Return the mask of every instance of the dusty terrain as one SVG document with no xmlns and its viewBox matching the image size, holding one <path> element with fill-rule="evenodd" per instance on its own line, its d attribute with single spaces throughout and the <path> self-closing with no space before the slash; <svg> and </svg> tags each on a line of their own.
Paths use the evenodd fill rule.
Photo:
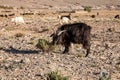
<svg viewBox="0 0 120 80">
<path fill-rule="evenodd" d="M 75 10 L 79 9 L 83 9 L 83 6 L 90 6 L 95 9 L 120 9 L 120 0 L 0 0 L 0 5 L 10 6 L 15 7 L 22 7 L 29 8 L 44 9 L 48 9 L 52 10 L 50 9 L 55 10 L 55 9 L 58 10 L 64 10 L 77 9 Z"/>
<path fill-rule="evenodd" d="M 83 57 L 85 56 L 85 52 L 81 45 L 75 45 L 74 52 L 70 51 L 70 54 L 62 54 L 63 48 L 60 46 L 57 47 L 55 51 L 44 52 L 43 54 L 39 48 L 38 50 L 35 46 L 39 38 L 45 39 L 49 41 L 51 41 L 50 34 L 51 34 L 60 26 L 57 13 L 47 13 L 43 15 L 27 15 L 23 16 L 24 20 L 25 20 L 25 24 L 16 24 L 11 22 L 11 17 L 0 17 L 0 80 L 45 80 L 46 78 L 45 74 L 49 73 L 49 72 L 59 70 L 64 76 L 68 76 L 71 80 L 120 80 L 120 19 L 115 19 L 114 17 L 115 15 L 120 13 L 120 11 L 115 11 L 103 10 L 105 11 L 100 11 L 99 10 L 99 15 L 94 18 L 89 17 L 93 14 L 96 14 L 98 11 L 93 11 L 89 13 L 83 13 L 83 11 L 76 12 L 71 14 L 72 18 L 71 23 L 76 22 L 84 22 L 92 26 L 92 31 L 91 50 L 91 54 L 87 57 Z"/>
<path fill-rule="evenodd" d="M 0 8 L 0 80 L 46 80 L 46 74 L 51 72 L 54 71 L 58 71 L 64 76 L 68 76 L 70 80 L 120 80 L 120 19 L 114 19 L 115 15 L 120 15 L 120 10 L 116 10 L 116 9 L 120 9 L 120 0 L 107 0 L 103 1 L 93 0 L 95 2 L 87 1 L 83 2 L 83 0 L 74 0 L 74 2 L 71 0 L 48 0 L 35 0 L 0 0 L 0 4 L 5 5 L 13 6 L 12 9 L 4 9 L 5 7 Z M 46 39 L 47 41 L 51 41 L 51 37 L 50 36 L 61 24 L 60 25 L 60 20 L 58 19 L 58 15 L 63 15 L 68 14 L 68 10 L 72 11 L 73 10 L 75 11 L 71 13 L 71 18 L 70 23 L 80 22 L 84 22 L 92 27 L 91 36 L 91 52 L 88 57 L 84 57 L 85 55 L 85 51 L 82 47 L 81 45 L 75 44 L 74 47 L 74 51 L 70 50 L 70 54 L 62 54 L 63 48 L 64 47 L 60 46 L 60 45 L 56 47 L 55 51 L 44 52 L 43 53 L 41 49 L 36 48 L 35 46 L 37 43 L 38 39 Z M 12 22 L 11 23 L 11 18 L 15 17 L 17 16 L 21 16 L 25 19 L 25 24 L 20 24 Z M 92 5 L 95 9 L 99 8 L 99 10 L 92 10 L 91 12 L 87 12 L 82 10 L 77 10 L 79 9 L 83 9 L 84 4 L 85 5 L 90 6 Z M 105 6 L 109 6 L 110 10 L 102 10 L 106 8 Z M 15 7 L 23 7 L 19 9 L 13 9 Z M 90 17 L 95 14 L 95 18 Z M 61 4 L 64 7 L 66 8 L 61 8 Z M 65 10 L 61 12 L 60 11 L 61 9 Z M 63 12 L 66 10 L 67 10 L 67 12 Z M 11 16 L 9 15 L 14 14 Z M 25 13 L 25 15 L 22 14 Z M 99 13 L 99 15 L 96 14 Z"/>
</svg>

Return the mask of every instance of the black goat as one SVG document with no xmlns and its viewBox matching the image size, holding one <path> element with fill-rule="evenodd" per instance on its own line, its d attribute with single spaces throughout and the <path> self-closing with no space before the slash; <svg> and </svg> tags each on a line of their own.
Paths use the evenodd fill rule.
<svg viewBox="0 0 120 80">
<path fill-rule="evenodd" d="M 59 28 L 58 29 L 56 32 L 51 35 L 52 39 L 52 45 L 57 44 L 62 44 L 65 48 L 64 52 L 62 53 L 67 53 L 69 50 L 69 48 L 72 42 L 73 43 L 82 44 L 85 49 L 87 49 L 87 51 L 86 55 L 87 57 L 90 52 L 90 37 L 91 33 L 90 35 L 91 29 L 91 27 L 84 23 L 74 23 L 72 24 L 67 24 L 63 25 Z"/>
<path fill-rule="evenodd" d="M 119 19 L 120 17 L 119 15 L 115 15 L 115 17 L 113 18 Z"/>
</svg>

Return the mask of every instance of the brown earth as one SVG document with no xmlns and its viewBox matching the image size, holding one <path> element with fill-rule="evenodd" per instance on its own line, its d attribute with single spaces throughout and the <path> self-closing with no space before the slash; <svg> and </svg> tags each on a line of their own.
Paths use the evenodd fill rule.
<svg viewBox="0 0 120 80">
<path fill-rule="evenodd" d="M 92 33 L 91 48 L 91 52 L 89 56 L 84 58 L 85 54 L 85 50 L 81 47 L 83 46 L 75 44 L 74 51 L 74 52 L 70 51 L 70 54 L 62 54 L 63 48 L 62 46 L 57 46 L 55 51 L 44 52 L 44 54 L 39 48 L 38 50 L 35 46 L 39 38 L 45 39 L 49 41 L 51 41 L 51 37 L 50 36 L 60 25 L 59 18 L 58 20 L 58 15 L 67 14 L 69 13 L 53 13 L 45 10 L 43 14 L 40 13 L 40 15 L 36 14 L 32 15 L 23 15 L 24 21 L 25 19 L 25 24 L 16 24 L 11 22 L 11 18 L 16 16 L 8 17 L 0 17 L 0 80 L 46 80 L 46 74 L 52 71 L 58 71 L 65 76 L 67 76 L 72 80 L 120 80 L 120 27 L 120 19 L 116 19 L 113 17 L 117 14 L 120 15 L 120 11 L 118 10 L 93 10 L 89 13 L 84 11 L 75 11 L 77 12 L 71 14 L 72 20 L 70 21 L 71 23 L 76 22 L 84 22 L 89 25 L 92 26 L 92 30 L 91 35 Z M 92 19 L 91 15 L 95 15 L 97 17 L 93 18 Z M 99 15 L 95 14 L 99 13 Z M 63 1 L 65 0 L 60 0 Z"/>
<path fill-rule="evenodd" d="M 0 5 L 3 5 L 15 7 L 20 7 L 31 8 L 46 9 L 61 10 L 77 9 L 83 9 L 82 6 L 90 6 L 96 9 L 106 9 L 110 8 L 115 9 L 120 9 L 120 0 L 100 0 L 102 1 L 98 0 L 0 0 Z"/>
</svg>

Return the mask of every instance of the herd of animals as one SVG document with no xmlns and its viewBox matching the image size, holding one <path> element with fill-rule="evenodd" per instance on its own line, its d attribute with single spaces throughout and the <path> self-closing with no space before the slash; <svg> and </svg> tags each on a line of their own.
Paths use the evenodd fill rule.
<svg viewBox="0 0 120 80">
<path fill-rule="evenodd" d="M 87 57 L 90 52 L 90 48 L 91 44 L 90 45 L 91 37 L 91 31 L 92 27 L 91 26 L 86 24 L 87 23 L 81 23 L 83 22 L 79 23 L 69 23 L 70 18 L 71 20 L 70 13 L 69 15 L 63 16 L 60 17 L 60 19 L 64 20 L 62 21 L 68 24 L 64 24 L 57 29 L 56 32 L 55 32 L 51 35 L 52 39 L 51 45 L 52 43 L 52 45 L 56 44 L 60 44 L 64 46 L 65 48 L 63 52 L 63 53 L 67 53 L 69 52 L 69 48 L 71 45 L 71 43 L 76 44 L 82 44 L 83 48 L 86 49 L 86 53 L 85 57 Z M 115 15 L 115 17 L 113 18 L 119 19 L 120 17 L 119 15 Z M 94 15 L 90 16 L 93 18 L 96 16 Z M 98 13 L 97 15 L 99 15 Z"/>
<path fill-rule="evenodd" d="M 53 45 L 56 44 L 60 44 L 64 46 L 65 48 L 63 52 L 63 53 L 67 53 L 69 52 L 69 48 L 71 45 L 71 43 L 76 44 L 82 44 L 83 48 L 86 49 L 86 53 L 85 57 L 87 57 L 90 52 L 90 48 L 91 44 L 90 45 L 91 35 L 91 29 L 93 28 L 85 23 L 80 22 L 82 23 L 69 23 L 68 20 L 72 19 L 70 18 L 70 14 L 65 16 L 60 16 L 59 18 L 67 23 L 65 24 L 64 24 L 57 29 L 56 32 L 55 31 L 52 35 L 51 33 L 52 40 L 51 44 Z M 21 17 L 14 17 L 16 18 L 12 18 L 12 22 L 17 22 L 15 23 L 19 22 L 24 23 L 24 19 Z M 115 15 L 114 19 L 115 18 L 119 19 L 120 17 L 119 15 Z M 93 18 L 96 16 L 94 15 L 90 16 Z"/>
</svg>

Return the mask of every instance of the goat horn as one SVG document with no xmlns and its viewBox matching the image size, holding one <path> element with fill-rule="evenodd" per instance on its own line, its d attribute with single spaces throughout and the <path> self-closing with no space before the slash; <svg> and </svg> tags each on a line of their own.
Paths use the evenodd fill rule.
<svg viewBox="0 0 120 80">
<path fill-rule="evenodd" d="M 58 36 L 62 34 L 62 33 L 66 31 L 67 30 L 62 30 L 64 31 L 61 31 L 57 34 Z"/>
</svg>

